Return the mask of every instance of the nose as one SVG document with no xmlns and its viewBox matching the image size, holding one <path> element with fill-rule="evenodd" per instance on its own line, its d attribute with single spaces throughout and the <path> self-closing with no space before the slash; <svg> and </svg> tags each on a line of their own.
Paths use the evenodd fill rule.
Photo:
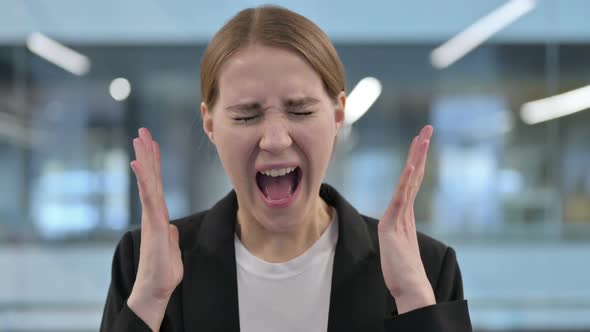
<svg viewBox="0 0 590 332">
<path fill-rule="evenodd" d="M 289 131 L 289 127 L 286 121 L 287 121 L 282 114 L 270 114 L 264 119 L 264 123 L 262 127 L 262 136 L 259 145 L 260 149 L 276 154 L 279 153 L 292 145 L 292 139 Z"/>
</svg>

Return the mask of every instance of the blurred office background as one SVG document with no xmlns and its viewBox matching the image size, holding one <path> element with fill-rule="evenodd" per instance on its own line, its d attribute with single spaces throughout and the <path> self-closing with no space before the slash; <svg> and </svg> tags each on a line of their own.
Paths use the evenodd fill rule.
<svg viewBox="0 0 590 332">
<path fill-rule="evenodd" d="M 590 39 L 589 0 L 506 0 L 320 1 L 275 1 L 309 17 L 331 36 L 346 67 L 349 93 L 355 86 L 359 105 L 349 111 L 356 117 L 342 134 L 326 180 L 340 190 L 364 213 L 379 217 L 393 193 L 411 137 L 427 122 L 436 126 L 426 177 L 416 206 L 419 229 L 456 247 L 476 331 L 590 331 L 590 109 Z M 110 266 L 114 247 L 125 230 L 140 226 L 140 208 L 134 176 L 128 165 L 133 156 L 131 141 L 140 125 L 149 127 L 162 145 L 165 194 L 173 219 L 210 206 L 231 188 L 213 149 L 202 133 L 199 111 L 199 63 L 207 42 L 226 20 L 243 8 L 264 3 L 259 1 L 138 1 L 0 0 L 0 331 L 97 331 L 110 277 Z"/>
</svg>

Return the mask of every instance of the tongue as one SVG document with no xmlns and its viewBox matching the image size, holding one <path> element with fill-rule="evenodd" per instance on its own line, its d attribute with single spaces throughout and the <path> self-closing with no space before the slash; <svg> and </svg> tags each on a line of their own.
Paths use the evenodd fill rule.
<svg viewBox="0 0 590 332">
<path fill-rule="evenodd" d="M 295 172 L 292 172 L 283 176 L 274 177 L 263 175 L 260 178 L 260 186 L 262 190 L 266 197 L 272 200 L 279 200 L 287 198 L 292 195 L 295 181 Z"/>
</svg>

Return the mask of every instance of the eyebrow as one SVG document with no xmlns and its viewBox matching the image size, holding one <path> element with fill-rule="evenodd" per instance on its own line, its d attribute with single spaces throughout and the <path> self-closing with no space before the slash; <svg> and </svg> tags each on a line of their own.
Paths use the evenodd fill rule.
<svg viewBox="0 0 590 332">
<path fill-rule="evenodd" d="M 283 101 L 283 106 L 288 108 L 293 107 L 309 106 L 314 105 L 320 102 L 318 99 L 311 97 L 304 97 L 302 98 L 290 98 Z M 225 108 L 228 111 L 258 111 L 262 109 L 261 103 L 257 102 L 248 102 L 246 103 L 242 103 L 229 106 Z"/>
</svg>

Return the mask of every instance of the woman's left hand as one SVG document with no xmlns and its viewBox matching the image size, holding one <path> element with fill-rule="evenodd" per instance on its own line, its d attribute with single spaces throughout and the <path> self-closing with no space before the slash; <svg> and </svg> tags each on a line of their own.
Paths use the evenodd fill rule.
<svg viewBox="0 0 590 332">
<path fill-rule="evenodd" d="M 393 198 L 383 216 L 379 222 L 378 229 L 382 271 L 386 285 L 396 302 L 397 309 L 400 314 L 436 303 L 434 293 L 425 271 L 419 250 L 414 213 L 414 202 L 423 178 L 428 149 L 433 130 L 432 126 L 425 126 L 411 144 L 406 165 L 402 173 Z"/>
</svg>

